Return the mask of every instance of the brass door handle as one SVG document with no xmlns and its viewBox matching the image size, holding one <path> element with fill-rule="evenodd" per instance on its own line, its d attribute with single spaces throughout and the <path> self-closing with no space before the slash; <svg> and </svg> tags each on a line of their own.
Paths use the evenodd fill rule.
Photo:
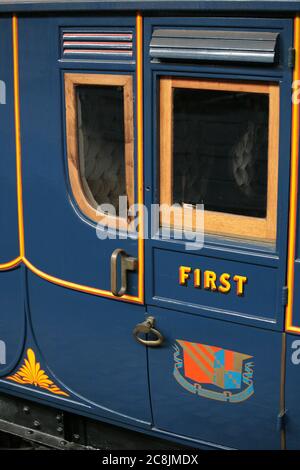
<svg viewBox="0 0 300 470">
<path fill-rule="evenodd" d="M 111 260 L 111 291 L 115 296 L 120 297 L 124 295 L 127 291 L 127 271 L 136 271 L 138 268 L 138 262 L 137 258 L 132 257 L 128 256 L 126 252 L 122 249 L 118 248 L 112 253 Z M 117 271 L 118 259 L 120 255 L 121 261 L 121 286 L 122 287 L 118 288 L 118 280 Z"/>
<path fill-rule="evenodd" d="M 151 316 L 149 316 L 145 321 L 139 324 L 137 324 L 133 331 L 133 334 L 136 340 L 140 343 L 146 346 L 157 347 L 161 345 L 163 343 L 164 339 L 163 335 L 157 330 L 154 328 L 155 318 Z M 146 340 L 140 337 L 139 335 L 140 333 L 147 334 L 151 334 L 157 337 L 155 340 Z"/>
</svg>

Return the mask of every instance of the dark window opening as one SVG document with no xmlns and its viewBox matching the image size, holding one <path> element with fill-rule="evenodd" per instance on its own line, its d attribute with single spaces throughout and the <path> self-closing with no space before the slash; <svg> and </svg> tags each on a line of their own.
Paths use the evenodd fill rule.
<svg viewBox="0 0 300 470">
<path fill-rule="evenodd" d="M 85 192 L 88 200 L 95 201 L 97 205 L 106 204 L 112 204 L 118 212 L 119 206 L 119 196 L 126 196 L 125 151 L 124 106 L 124 91 L 122 86 L 76 86 L 77 94 L 78 150 L 81 176 Z"/>
</svg>

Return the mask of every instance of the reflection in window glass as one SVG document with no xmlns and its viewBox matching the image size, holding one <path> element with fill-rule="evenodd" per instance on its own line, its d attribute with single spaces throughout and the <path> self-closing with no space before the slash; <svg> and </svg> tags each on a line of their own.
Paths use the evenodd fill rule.
<svg viewBox="0 0 300 470">
<path fill-rule="evenodd" d="M 173 202 L 191 204 L 204 203 L 206 210 L 265 218 L 267 211 L 268 148 L 269 98 L 268 94 L 227 91 L 174 88 L 173 93 Z"/>
<path fill-rule="evenodd" d="M 84 191 L 89 201 L 94 207 L 103 204 L 112 204 L 118 212 L 119 209 L 119 196 L 126 196 L 125 155 L 124 118 L 124 98 L 123 87 L 117 86 L 98 86 L 82 85 L 76 87 L 77 95 L 78 148 L 81 177 Z"/>
</svg>

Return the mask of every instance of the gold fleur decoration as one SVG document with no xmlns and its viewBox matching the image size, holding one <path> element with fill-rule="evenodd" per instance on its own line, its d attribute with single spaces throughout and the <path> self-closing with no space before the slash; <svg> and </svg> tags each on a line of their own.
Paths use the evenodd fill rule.
<svg viewBox="0 0 300 470">
<path fill-rule="evenodd" d="M 54 394 L 60 395 L 69 396 L 66 392 L 62 391 L 48 376 L 45 372 L 40 366 L 40 363 L 36 361 L 35 353 L 30 347 L 27 351 L 27 358 L 24 359 L 24 363 L 15 374 L 10 376 L 6 377 L 6 379 L 22 384 L 29 385 L 33 385 L 45 389 L 50 392 Z"/>
</svg>

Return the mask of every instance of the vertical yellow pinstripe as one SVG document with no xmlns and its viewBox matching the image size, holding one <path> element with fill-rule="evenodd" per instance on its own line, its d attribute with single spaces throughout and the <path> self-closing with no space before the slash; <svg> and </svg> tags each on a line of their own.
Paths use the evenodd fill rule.
<svg viewBox="0 0 300 470">
<path fill-rule="evenodd" d="M 19 83 L 19 64 L 18 41 L 18 20 L 16 16 L 14 16 L 12 21 L 13 31 L 13 56 L 14 78 L 14 90 L 15 112 L 15 129 L 16 151 L 16 162 L 17 184 L 18 213 L 19 240 L 19 244 L 20 256 L 22 260 L 25 255 L 24 230 L 23 210 L 22 187 L 22 178 L 21 155 L 21 141 L 20 118 L 20 106 Z"/>
<path fill-rule="evenodd" d="M 289 296 L 286 312 L 286 330 L 300 333 L 300 328 L 293 326 L 293 314 L 294 292 L 294 263 L 296 251 L 296 239 L 297 217 L 298 187 L 299 150 L 300 117 L 299 113 L 300 109 L 300 104 L 293 101 L 292 114 L 292 140 L 290 174 L 290 198 L 289 221 L 288 254 L 287 281 Z M 296 17 L 294 24 L 294 45 L 296 53 L 296 60 L 293 81 L 300 80 L 300 17 Z"/>
</svg>

